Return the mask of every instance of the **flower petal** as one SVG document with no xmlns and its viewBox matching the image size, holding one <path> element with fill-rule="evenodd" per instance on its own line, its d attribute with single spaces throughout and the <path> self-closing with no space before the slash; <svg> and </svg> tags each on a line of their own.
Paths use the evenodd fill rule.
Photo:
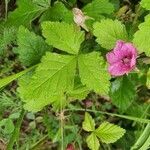
<svg viewBox="0 0 150 150">
<path fill-rule="evenodd" d="M 131 68 L 123 65 L 122 62 L 117 62 L 119 63 L 116 63 L 112 65 L 109 66 L 108 70 L 111 75 L 116 76 L 121 76 L 125 74 L 126 74 L 132 70 Z"/>
<path fill-rule="evenodd" d="M 136 63 L 136 57 L 134 55 L 131 60 L 130 65 L 131 68 L 135 67 Z"/>
<path fill-rule="evenodd" d="M 138 53 L 137 55 L 137 50 L 136 49 L 133 45 L 132 43 L 126 43 L 125 45 L 127 48 L 129 53 L 129 51 L 133 54 L 131 55 L 135 55 L 137 58 Z"/>
<path fill-rule="evenodd" d="M 114 49 L 113 50 L 114 52 L 120 50 L 125 43 L 124 41 L 120 40 L 119 39 L 116 43 L 116 45 Z"/>
<path fill-rule="evenodd" d="M 118 62 L 120 59 L 113 53 L 115 52 L 109 52 L 108 54 L 107 52 L 106 58 L 109 64 L 112 64 Z"/>
</svg>

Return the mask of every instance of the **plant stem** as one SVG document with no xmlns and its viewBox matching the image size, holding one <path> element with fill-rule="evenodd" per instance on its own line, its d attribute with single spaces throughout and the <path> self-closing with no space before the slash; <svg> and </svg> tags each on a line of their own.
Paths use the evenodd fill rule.
<svg viewBox="0 0 150 150">
<path fill-rule="evenodd" d="M 62 117 L 60 118 L 60 122 L 61 134 L 61 150 L 65 149 L 63 148 L 64 146 L 64 141 L 63 143 L 64 139 L 64 137 L 63 139 L 64 135 L 63 131 L 64 133 L 63 128 L 63 118 Z M 63 112 L 61 110 L 61 115 L 62 115 Z"/>
<path fill-rule="evenodd" d="M 20 129 L 23 119 L 23 118 L 25 114 L 25 110 L 23 109 L 22 109 L 19 119 L 18 119 L 16 124 L 15 127 L 15 128 L 11 137 L 7 146 L 7 150 L 12 150 L 13 148 L 14 143 L 16 142 L 19 136 L 19 133 Z"/>
<path fill-rule="evenodd" d="M 139 118 L 131 116 L 122 115 L 111 113 L 100 111 L 93 110 L 87 109 L 86 110 L 87 112 L 100 113 L 100 114 L 109 115 L 113 117 L 118 117 L 130 120 L 143 123 L 150 123 L 150 120 L 146 119 Z M 65 109 L 65 111 L 85 111 L 85 109 L 80 109 L 73 108 L 69 109 Z"/>
<path fill-rule="evenodd" d="M 61 101 L 60 104 L 61 102 L 60 115 L 60 121 L 61 135 L 61 150 L 64 150 L 64 112 L 63 108 L 62 99 Z"/>
<path fill-rule="evenodd" d="M 8 0 L 5 0 L 5 20 L 7 20 L 7 16 L 8 8 Z"/>
<path fill-rule="evenodd" d="M 149 138 L 150 141 L 150 123 L 148 124 L 147 125 L 145 129 L 137 141 L 131 149 L 132 150 L 139 150 L 139 149 L 142 145 L 145 146 L 142 144 L 146 143 L 145 140 L 146 142 Z M 141 150 L 142 150 L 142 149 L 141 148 Z"/>
</svg>

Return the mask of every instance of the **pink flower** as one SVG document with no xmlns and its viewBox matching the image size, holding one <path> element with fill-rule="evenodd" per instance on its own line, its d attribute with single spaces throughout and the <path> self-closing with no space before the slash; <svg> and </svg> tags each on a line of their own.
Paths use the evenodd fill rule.
<svg viewBox="0 0 150 150">
<path fill-rule="evenodd" d="M 108 70 L 111 75 L 116 76 L 120 76 L 126 74 L 127 74 L 134 69 L 135 69 L 136 65 L 137 51 L 135 47 L 130 43 L 125 43 L 124 41 L 118 40 L 120 41 L 117 41 L 116 45 L 112 52 L 107 53 L 106 57 L 109 64 L 109 66 Z"/>
</svg>

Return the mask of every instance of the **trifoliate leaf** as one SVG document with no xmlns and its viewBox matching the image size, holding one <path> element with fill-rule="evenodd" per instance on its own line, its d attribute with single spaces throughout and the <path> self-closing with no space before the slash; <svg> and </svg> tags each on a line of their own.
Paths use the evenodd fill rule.
<svg viewBox="0 0 150 150">
<path fill-rule="evenodd" d="M 150 68 L 149 71 L 147 73 L 147 80 L 146 84 L 149 89 L 150 89 Z"/>
<path fill-rule="evenodd" d="M 18 47 L 19 48 L 15 49 L 15 52 L 19 54 L 19 58 L 22 63 L 27 66 L 29 66 L 39 63 L 41 58 L 45 53 L 47 51 L 51 51 L 52 49 L 52 47 L 48 45 L 47 44 L 42 37 L 39 36 L 34 33 L 29 31 L 29 30 L 22 26 L 20 26 L 19 29 L 17 37 L 17 41 Z"/>
<path fill-rule="evenodd" d="M 69 23 L 73 23 L 73 15 L 72 11 L 67 9 L 64 5 L 63 3 L 59 2 L 55 2 L 53 7 L 51 7 L 43 13 L 43 14 L 40 19 L 40 22 L 47 21 L 61 21 Z"/>
<path fill-rule="evenodd" d="M 115 45 L 117 41 L 118 40 L 122 40 L 126 41 L 128 38 L 128 37 L 125 27 L 120 21 L 116 20 L 106 19 L 107 20 L 103 20 L 100 22 L 96 22 L 94 25 L 94 34 L 97 38 L 96 41 L 104 48 L 108 49 L 112 49 Z"/>
<path fill-rule="evenodd" d="M 126 76 L 124 76 L 121 78 L 116 79 L 113 83 L 112 81 L 112 86 L 110 92 L 110 96 L 112 100 L 112 103 L 115 105 L 122 111 L 126 110 L 131 104 L 134 101 L 136 92 L 134 85 L 130 79 Z"/>
<path fill-rule="evenodd" d="M 107 71 L 106 64 L 105 66 L 103 58 L 99 56 L 99 53 L 95 52 L 94 52 L 87 54 L 83 54 L 79 55 L 78 66 L 79 64 L 79 73 L 81 80 L 82 84 L 87 86 L 89 89 L 93 90 L 98 93 L 103 94 L 107 94 L 109 90 L 110 81 L 109 83 L 109 81 L 110 77 Z"/>
<path fill-rule="evenodd" d="M 30 27 L 32 21 L 36 18 L 47 9 L 45 8 L 40 6 L 35 3 L 33 3 L 33 0 L 20 0 L 18 1 L 17 2 L 17 6 L 18 6 L 14 11 L 9 13 L 8 16 L 8 18 L 6 24 L 7 26 L 11 26 L 20 27 L 18 26 L 23 25 L 27 27 Z"/>
<path fill-rule="evenodd" d="M 53 46 L 54 47 L 66 52 L 70 53 L 71 54 L 77 54 L 80 48 L 80 44 L 84 41 L 84 32 L 80 31 L 78 28 L 71 24 L 69 24 L 62 22 L 63 23 L 55 22 L 44 22 L 42 25 L 43 30 L 43 34 L 46 39 L 47 43 Z"/>
<path fill-rule="evenodd" d="M 99 150 L 100 144 L 99 145 L 99 140 L 98 139 L 94 133 L 92 133 L 87 137 L 86 142 L 88 146 L 91 150 Z"/>
<path fill-rule="evenodd" d="M 134 44 L 137 48 L 139 52 L 145 52 L 147 56 L 150 56 L 150 37 L 149 39 L 150 31 L 150 15 L 147 15 L 145 18 L 145 22 L 139 25 L 139 29 L 134 35 L 133 44 L 134 42 Z"/>
<path fill-rule="evenodd" d="M 103 123 L 96 129 L 94 133 L 99 137 L 101 141 L 107 144 L 116 142 L 116 141 L 122 137 L 124 135 L 125 131 L 124 129 L 116 125 L 112 124 L 108 122 L 105 122 Z"/>
<path fill-rule="evenodd" d="M 84 7 L 83 7 L 82 11 L 86 13 L 86 15 L 91 17 L 97 20 L 101 19 L 102 17 L 102 15 L 106 14 L 110 14 L 114 11 L 114 7 L 113 4 L 112 4 L 107 0 L 93 0 L 92 2 L 88 4 Z"/>
<path fill-rule="evenodd" d="M 141 3 L 140 3 L 142 7 L 148 10 L 150 10 L 150 0 L 141 0 Z"/>
<path fill-rule="evenodd" d="M 35 73 L 31 79 L 25 90 L 26 90 L 26 99 L 31 100 L 41 100 L 41 104 L 43 100 L 44 101 L 53 101 L 52 97 L 56 95 L 56 96 L 61 94 L 59 93 L 64 93 L 69 90 L 73 88 L 74 83 L 74 79 L 76 68 L 76 57 L 74 56 L 61 55 L 54 53 L 47 53 L 42 59 L 42 61 L 38 66 L 35 72 Z"/>
<path fill-rule="evenodd" d="M 95 129 L 95 122 L 90 114 L 86 112 L 85 114 L 85 118 L 83 124 L 82 122 L 82 127 L 84 130 L 89 132 L 90 131 L 94 131 Z"/>
</svg>

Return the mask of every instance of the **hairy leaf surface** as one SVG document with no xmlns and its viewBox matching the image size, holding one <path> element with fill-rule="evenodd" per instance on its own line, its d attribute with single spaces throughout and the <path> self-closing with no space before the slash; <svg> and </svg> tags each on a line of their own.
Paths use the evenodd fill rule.
<svg viewBox="0 0 150 150">
<path fill-rule="evenodd" d="M 34 33 L 29 31 L 29 30 L 22 26 L 20 26 L 19 29 L 17 37 L 17 41 L 18 47 L 19 48 L 15 49 L 15 52 L 19 54 L 19 58 L 22 63 L 27 66 L 29 66 L 39 63 L 41 58 L 45 53 L 47 51 L 51 51 L 52 49 L 52 47 L 48 45 L 47 44 L 42 37 L 39 36 Z"/>
<path fill-rule="evenodd" d="M 148 10 L 150 10 L 150 0 L 141 0 L 141 3 L 140 3 L 142 7 Z"/>
<path fill-rule="evenodd" d="M 105 19 L 107 20 L 103 20 L 100 22 L 96 22 L 94 25 L 94 34 L 97 38 L 96 41 L 104 48 L 111 50 L 115 45 L 117 41 L 118 40 L 122 40 L 127 41 L 128 37 L 125 26 L 119 21 L 117 20 Z"/>
<path fill-rule="evenodd" d="M 93 0 L 92 2 L 88 4 L 84 7 L 83 6 L 83 10 L 82 8 L 83 12 L 85 12 L 87 16 L 93 17 L 94 19 L 98 20 L 102 18 L 102 15 L 106 14 L 110 14 L 114 11 L 114 7 L 113 4 L 112 4 L 107 0 Z"/>
<path fill-rule="evenodd" d="M 101 141 L 107 144 L 116 142 L 116 141 L 124 135 L 125 131 L 124 129 L 116 125 L 112 124 L 108 122 L 105 122 L 101 124 L 95 131 L 96 135 L 100 138 Z"/>
<path fill-rule="evenodd" d="M 54 6 L 49 8 L 49 9 L 44 12 L 40 19 L 40 22 L 47 21 L 61 21 L 69 23 L 73 23 L 73 15 L 72 11 L 67 9 L 64 5 L 63 3 L 57 1 L 57 2 L 54 3 Z"/>
<path fill-rule="evenodd" d="M 18 8 L 17 8 L 12 12 L 9 13 L 8 18 L 6 24 L 7 26 L 11 26 L 20 27 L 18 26 L 23 25 L 27 27 L 30 27 L 32 21 L 36 18 L 47 9 L 43 7 L 38 5 L 37 4 L 32 1 L 34 0 L 20 0 L 16 2 L 18 3 L 17 4 Z"/>
<path fill-rule="evenodd" d="M 134 101 L 136 92 L 134 85 L 130 79 L 126 76 L 123 77 L 118 79 L 116 79 L 112 84 L 112 86 L 110 92 L 110 96 L 112 100 L 112 103 L 118 107 L 119 109 L 123 111 L 127 109 L 131 104 Z"/>
<path fill-rule="evenodd" d="M 133 44 L 134 42 L 134 44 L 137 48 L 139 52 L 145 52 L 147 56 L 150 56 L 150 37 L 149 39 L 150 31 L 150 15 L 147 15 L 145 18 L 145 22 L 139 25 L 139 29 L 134 35 Z"/>
<path fill-rule="evenodd" d="M 109 85 L 110 85 L 109 81 L 110 77 L 107 71 L 106 64 L 105 66 L 103 58 L 99 56 L 99 53 L 95 52 L 94 52 L 87 54 L 83 54 L 79 55 L 79 63 L 78 61 L 79 67 L 79 74 L 81 78 L 81 82 L 85 85 L 90 89 L 95 91 L 96 92 L 101 94 L 105 94 L 108 93 L 109 89 Z"/>
<path fill-rule="evenodd" d="M 98 139 L 94 133 L 92 133 L 87 137 L 86 141 L 88 146 L 91 150 L 99 150 L 99 145 L 100 147 L 99 140 Z"/>
<path fill-rule="evenodd" d="M 71 54 L 77 54 L 80 48 L 80 44 L 84 41 L 84 32 L 81 31 L 76 27 L 74 25 L 62 22 L 63 23 L 55 22 L 44 22 L 42 25 L 43 30 L 43 34 L 46 39 L 46 40 L 48 44 L 53 46 L 54 47 Z"/>
<path fill-rule="evenodd" d="M 91 115 L 90 114 L 86 112 L 85 114 L 85 118 L 83 124 L 82 122 L 82 126 L 84 130 L 89 132 L 90 131 L 94 131 L 95 129 L 95 122 Z"/>
<path fill-rule="evenodd" d="M 23 89 L 25 90 L 26 100 L 24 101 L 33 100 L 36 102 L 37 100 L 41 101 L 41 104 L 45 102 L 43 101 L 48 101 L 52 102 L 57 98 L 54 98 L 69 90 L 73 88 L 74 82 L 75 71 L 76 65 L 76 57 L 72 56 L 61 55 L 53 53 L 47 53 L 42 59 L 42 61 L 37 68 L 34 75 L 32 77 L 27 85 L 23 85 Z"/>
</svg>

